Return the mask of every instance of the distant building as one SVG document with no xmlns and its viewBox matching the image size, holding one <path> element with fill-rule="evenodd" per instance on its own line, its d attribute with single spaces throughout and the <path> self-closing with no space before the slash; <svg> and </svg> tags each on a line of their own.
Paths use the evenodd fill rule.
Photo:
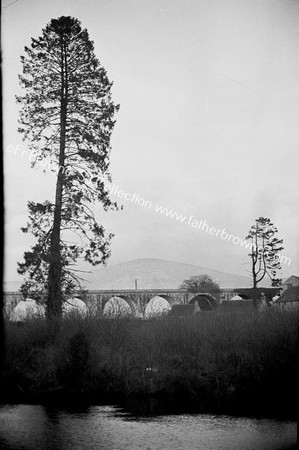
<svg viewBox="0 0 299 450">
<path fill-rule="evenodd" d="M 293 287 L 298 287 L 299 285 L 299 276 L 291 275 L 289 278 L 282 283 L 282 291 L 285 292 L 288 288 Z"/>
<path fill-rule="evenodd" d="M 282 290 L 281 295 L 277 298 L 276 296 L 272 302 L 273 306 L 278 307 L 284 309 L 295 310 L 299 310 L 299 276 L 292 275 L 284 281 L 281 286 Z"/>
<path fill-rule="evenodd" d="M 297 310 L 299 309 L 299 286 L 289 286 L 282 294 L 274 303 L 274 305 L 284 309 Z M 294 277 L 297 278 L 299 277 Z"/>
</svg>

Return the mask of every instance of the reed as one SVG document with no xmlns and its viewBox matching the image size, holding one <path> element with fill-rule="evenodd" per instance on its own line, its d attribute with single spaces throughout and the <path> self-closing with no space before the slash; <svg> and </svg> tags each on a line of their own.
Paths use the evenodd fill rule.
<svg viewBox="0 0 299 450">
<path fill-rule="evenodd" d="M 44 399 L 82 396 L 90 402 L 128 397 L 153 395 L 176 401 L 187 401 L 202 411 L 227 412 L 252 414 L 256 413 L 293 416 L 295 405 L 296 378 L 297 338 L 298 315 L 293 312 L 268 310 L 263 312 L 247 314 L 235 313 L 217 314 L 211 312 L 199 314 L 194 317 L 178 318 L 167 316 L 145 320 L 126 318 L 104 318 L 98 314 L 83 318 L 77 315 L 62 319 L 58 334 L 53 338 L 45 321 L 41 319 L 32 319 L 23 324 L 6 323 L 6 352 L 7 356 L 3 384 L 7 399 Z"/>
</svg>

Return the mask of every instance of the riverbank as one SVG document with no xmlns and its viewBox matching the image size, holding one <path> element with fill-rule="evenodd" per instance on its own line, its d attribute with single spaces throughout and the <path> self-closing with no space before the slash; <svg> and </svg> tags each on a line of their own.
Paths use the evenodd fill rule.
<svg viewBox="0 0 299 450">
<path fill-rule="evenodd" d="M 2 383 L 1 402 L 46 403 L 84 403 L 91 404 L 116 403 L 121 404 L 136 398 L 154 397 L 187 411 L 289 418 L 296 418 L 297 342 L 298 315 L 293 312 L 268 310 L 260 313 L 234 314 L 217 314 L 210 312 L 200 314 L 195 317 L 178 318 L 166 317 L 147 320 L 129 319 L 106 319 L 94 316 L 83 318 L 76 316 L 62 320 L 60 330 L 54 335 L 43 320 L 31 320 L 23 324 L 6 323 L 6 364 Z"/>
</svg>

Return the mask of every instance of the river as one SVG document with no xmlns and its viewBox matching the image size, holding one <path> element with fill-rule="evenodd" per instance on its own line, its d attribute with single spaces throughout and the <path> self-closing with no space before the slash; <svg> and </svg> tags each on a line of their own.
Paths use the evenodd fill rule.
<svg viewBox="0 0 299 450">
<path fill-rule="evenodd" d="M 86 449 L 123 450 L 130 449 L 159 450 L 157 449 L 186 450 L 198 449 L 207 450 L 283 450 L 295 449 L 296 439 L 296 423 L 292 421 L 279 421 L 271 419 L 243 418 L 238 417 L 201 414 L 168 414 L 146 415 L 132 414 L 117 406 L 91 406 L 83 408 L 68 408 L 21 404 L 19 405 L 0 405 L 0 448 L 13 450 L 81 450 Z"/>
</svg>

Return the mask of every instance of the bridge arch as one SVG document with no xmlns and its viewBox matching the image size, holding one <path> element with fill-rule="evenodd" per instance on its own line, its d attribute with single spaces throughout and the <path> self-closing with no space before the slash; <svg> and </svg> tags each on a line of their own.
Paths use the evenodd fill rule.
<svg viewBox="0 0 299 450">
<path fill-rule="evenodd" d="M 244 300 L 252 299 L 252 296 L 246 295 L 248 294 L 238 293 L 237 291 L 236 295 L 238 295 L 240 297 Z"/>
<path fill-rule="evenodd" d="M 202 293 L 204 294 L 199 293 L 201 294 L 195 294 L 195 295 L 189 302 L 189 304 L 193 304 L 197 303 L 201 311 L 211 311 L 217 308 L 218 304 L 217 300 L 211 295 Z"/>
<path fill-rule="evenodd" d="M 116 318 L 114 317 L 119 317 L 138 316 L 138 309 L 136 303 L 130 298 L 126 296 L 122 295 L 115 295 L 106 301 L 103 308 L 103 315 L 107 317 Z"/>
<path fill-rule="evenodd" d="M 144 312 L 144 316 L 149 318 L 150 317 L 158 316 L 165 313 L 169 312 L 171 309 L 172 298 L 170 296 L 162 294 L 158 294 L 150 299 L 150 300 L 146 305 Z"/>
</svg>

